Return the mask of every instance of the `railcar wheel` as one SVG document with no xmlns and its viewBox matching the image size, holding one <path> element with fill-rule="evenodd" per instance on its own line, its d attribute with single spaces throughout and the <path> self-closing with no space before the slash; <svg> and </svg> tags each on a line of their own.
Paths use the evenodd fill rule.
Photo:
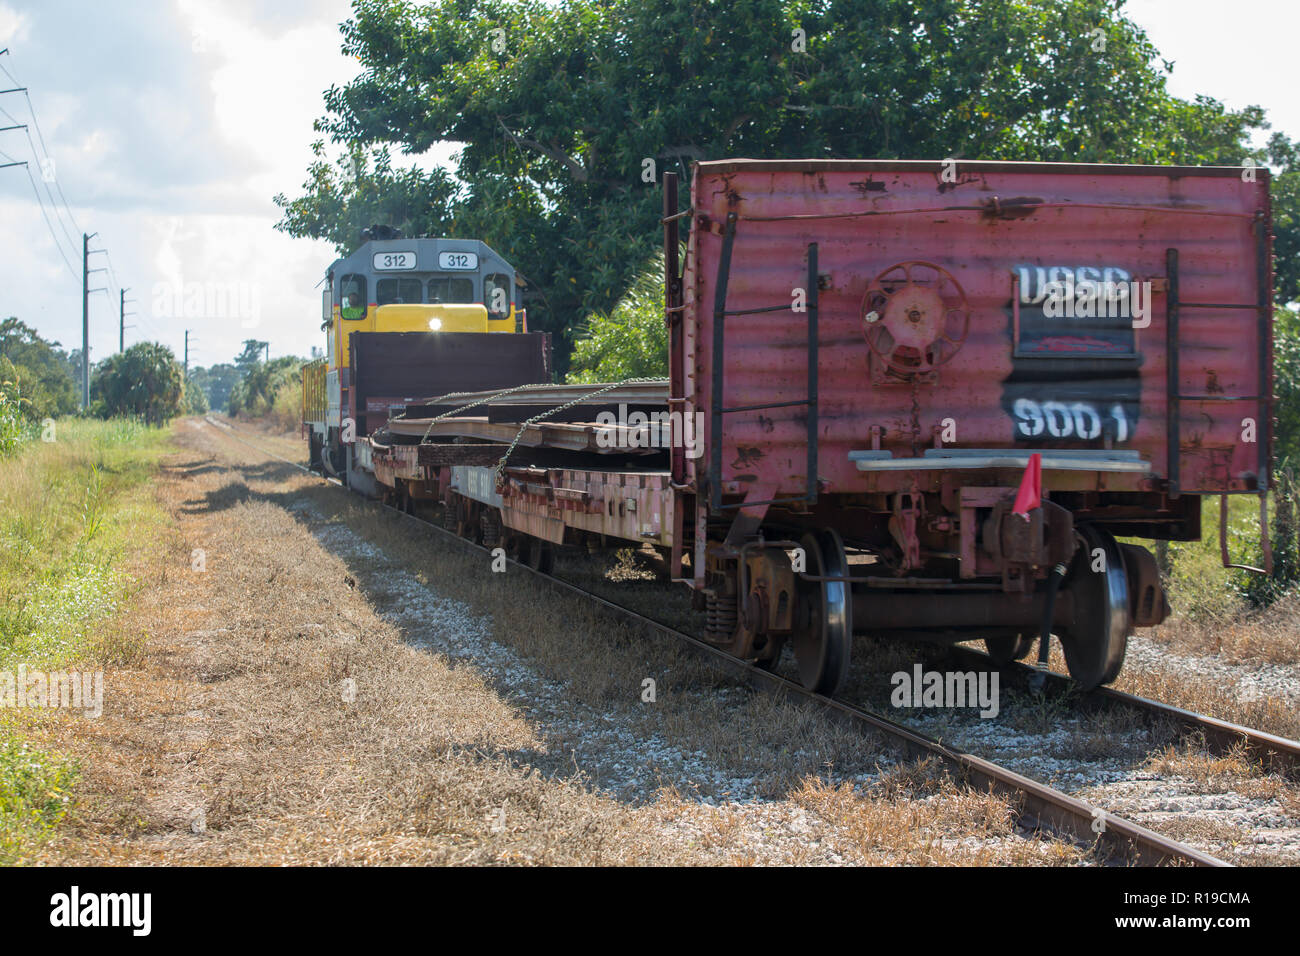
<svg viewBox="0 0 1300 956">
<path fill-rule="evenodd" d="M 801 682 L 806 688 L 825 695 L 832 695 L 839 689 L 847 672 L 851 653 L 852 635 L 851 588 L 845 581 L 807 581 L 800 578 L 797 584 L 796 620 L 791 639 Z M 804 534 L 800 544 L 806 553 L 808 573 L 815 577 L 848 577 L 848 566 L 840 536 L 833 529 Z"/>
<path fill-rule="evenodd" d="M 1076 553 L 1066 584 L 1073 597 L 1074 613 L 1072 622 L 1059 636 L 1070 676 L 1086 691 L 1111 682 L 1119 675 L 1125 655 L 1130 626 L 1128 582 L 1122 551 L 1112 534 L 1089 526 L 1078 529 L 1084 543 Z"/>
<path fill-rule="evenodd" d="M 442 519 L 442 527 L 457 534 L 460 523 L 460 497 L 453 492 L 449 492 L 444 503 L 444 507 Z"/>
<path fill-rule="evenodd" d="M 1000 667 L 1005 667 L 1015 661 L 1020 660 L 1029 654 L 1033 647 L 1036 639 L 1034 634 L 1017 634 L 985 637 L 984 642 L 987 652 L 994 663 Z"/>
</svg>

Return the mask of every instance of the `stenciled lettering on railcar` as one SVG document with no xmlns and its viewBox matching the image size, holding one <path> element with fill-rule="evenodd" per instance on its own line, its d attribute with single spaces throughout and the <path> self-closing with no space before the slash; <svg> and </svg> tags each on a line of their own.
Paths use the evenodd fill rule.
<svg viewBox="0 0 1300 956">
<path fill-rule="evenodd" d="M 1013 270 L 1015 296 L 1006 306 L 1013 370 L 1004 383 L 1002 405 L 1012 424 L 1012 439 L 1018 443 L 1084 447 L 1104 447 L 1124 444 L 1133 438 L 1140 417 L 1140 353 L 1137 333 L 1151 324 L 1150 282 L 1137 282 L 1129 270 L 1118 266 L 1020 265 Z"/>
</svg>

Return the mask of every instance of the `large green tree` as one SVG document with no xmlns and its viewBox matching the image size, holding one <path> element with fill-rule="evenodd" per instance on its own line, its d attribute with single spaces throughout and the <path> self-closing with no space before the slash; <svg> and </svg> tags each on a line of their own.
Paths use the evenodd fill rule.
<svg viewBox="0 0 1300 956">
<path fill-rule="evenodd" d="M 343 51 L 363 64 L 356 80 L 326 92 L 326 114 L 316 126 L 344 157 L 332 164 L 323 138 L 299 199 L 277 198 L 289 234 L 329 238 L 343 250 L 355 246 L 359 224 L 389 221 L 412 234 L 454 234 L 482 238 L 509 258 L 529 281 L 530 324 L 561 333 L 575 329 L 582 316 L 612 308 L 659 241 L 659 182 L 666 171 L 686 172 L 693 160 L 732 156 L 1020 159 L 1241 165 L 1249 155 L 1248 136 L 1266 125 L 1258 107 L 1235 112 L 1208 98 L 1180 101 L 1166 91 L 1167 68 L 1142 30 L 1123 16 L 1122 0 L 753 0 L 744 4 L 688 0 L 444 0 L 426 5 L 393 0 L 355 0 L 353 16 L 342 25 Z M 458 144 L 454 184 L 444 173 L 394 169 L 388 149 L 421 155 L 438 143 Z"/>
<path fill-rule="evenodd" d="M 226 405 L 228 414 L 255 417 L 266 415 L 274 405 L 277 394 L 285 387 L 295 385 L 300 381 L 303 359 L 292 356 L 283 356 L 266 363 L 256 363 L 249 368 L 244 376 L 232 390 Z"/>
<path fill-rule="evenodd" d="M 224 410 L 233 389 L 241 379 L 243 373 L 231 363 L 218 363 L 206 368 L 202 367 L 192 368 L 189 373 L 189 384 L 202 389 L 206 397 L 206 404 L 209 409 Z"/>
<path fill-rule="evenodd" d="M 36 420 L 74 413 L 79 405 L 75 379 L 69 374 L 67 356 L 57 342 L 47 342 L 33 329 L 13 316 L 0 323 L 0 369 L 5 380 L 15 382 L 25 400 L 23 407 L 25 414 Z"/>
<path fill-rule="evenodd" d="M 609 313 L 594 313 L 577 332 L 567 381 L 577 383 L 616 382 L 631 378 L 668 377 L 668 358 L 669 336 L 664 321 L 663 257 L 661 253 L 649 262 L 634 278 L 627 292 Z"/>
<path fill-rule="evenodd" d="M 142 418 L 150 425 L 161 424 L 182 413 L 184 395 L 183 372 L 172 351 L 159 343 L 141 342 L 108 357 L 96 366 L 91 383 L 91 397 L 93 410 L 106 417 L 125 416 Z"/>
</svg>

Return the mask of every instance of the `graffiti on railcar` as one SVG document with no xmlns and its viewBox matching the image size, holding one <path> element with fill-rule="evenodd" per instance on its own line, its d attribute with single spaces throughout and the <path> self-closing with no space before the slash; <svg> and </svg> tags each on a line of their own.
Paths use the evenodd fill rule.
<svg viewBox="0 0 1300 956">
<path fill-rule="evenodd" d="M 1134 437 L 1140 416 L 1140 370 L 1142 362 L 1137 331 L 1150 325 L 1150 284 L 1135 281 L 1130 271 L 1117 266 L 1056 266 L 1022 265 L 1013 269 L 1013 297 L 1006 308 L 1012 353 L 1012 372 L 1004 382 L 1002 405 L 1012 424 L 1013 442 L 1059 446 L 1102 447 L 1125 444 Z"/>
</svg>

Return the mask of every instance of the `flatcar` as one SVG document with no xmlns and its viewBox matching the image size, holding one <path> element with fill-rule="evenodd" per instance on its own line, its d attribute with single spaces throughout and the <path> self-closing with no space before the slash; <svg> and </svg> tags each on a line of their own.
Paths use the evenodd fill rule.
<svg viewBox="0 0 1300 956">
<path fill-rule="evenodd" d="M 1262 512 L 1271 483 L 1272 399 L 1271 213 L 1267 170 L 1037 163 L 728 160 L 695 164 L 689 207 L 680 211 L 674 176 L 665 181 L 665 279 L 670 375 L 666 382 L 499 391 L 485 384 L 472 412 L 418 401 L 397 409 L 374 436 L 386 465 L 379 483 L 405 482 L 444 502 L 450 525 L 545 565 L 555 544 L 649 543 L 664 551 L 674 578 L 696 591 L 713 644 L 769 668 L 790 645 L 804 685 L 833 694 L 846 674 L 854 634 L 939 642 L 982 638 L 996 661 L 1012 661 L 1059 639 L 1071 677 L 1087 689 L 1116 679 L 1133 629 L 1156 625 L 1171 613 L 1156 562 L 1148 548 L 1119 539 L 1196 540 L 1203 496 L 1258 495 L 1266 561 L 1268 541 Z M 678 262 L 682 226 L 689 230 L 684 266 Z"/>
</svg>

